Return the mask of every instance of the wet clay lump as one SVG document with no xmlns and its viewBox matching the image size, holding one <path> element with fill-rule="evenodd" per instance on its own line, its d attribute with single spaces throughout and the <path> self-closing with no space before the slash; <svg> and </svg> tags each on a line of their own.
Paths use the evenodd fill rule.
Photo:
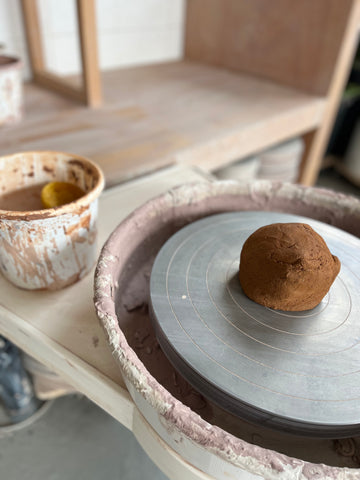
<svg viewBox="0 0 360 480">
<path fill-rule="evenodd" d="M 270 308 L 287 311 L 301 311 L 311 309 L 318 305 L 327 293 L 340 270 L 340 260 L 331 254 L 323 238 L 312 229 L 309 225 L 301 223 L 278 223 L 262 227 L 255 231 L 244 243 L 240 257 L 239 275 L 241 286 L 245 294 L 253 301 Z"/>
</svg>

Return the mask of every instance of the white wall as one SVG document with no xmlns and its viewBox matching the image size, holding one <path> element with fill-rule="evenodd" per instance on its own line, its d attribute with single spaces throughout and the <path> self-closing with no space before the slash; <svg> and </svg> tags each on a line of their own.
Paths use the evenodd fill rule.
<svg viewBox="0 0 360 480">
<path fill-rule="evenodd" d="M 30 70 L 29 69 L 26 49 L 25 36 L 23 30 L 22 19 L 20 7 L 20 0 L 0 0 L 0 44 L 6 48 L 2 51 L 3 53 L 15 55 L 22 59 L 25 67 L 24 72 L 25 77 L 28 78 Z"/>
<path fill-rule="evenodd" d="M 180 59 L 183 51 L 183 40 L 185 0 L 96 0 L 99 59 L 101 69 L 111 69 L 120 67 Z M 59 74 L 69 74 L 79 72 L 80 65 L 75 8 L 75 0 L 38 0 L 46 63 L 48 69 Z M 28 63 L 25 37 L 23 29 L 20 0 L 0 0 L 0 44 L 5 44 L 5 53 L 19 55 L 25 62 L 25 79 L 31 75 Z"/>
</svg>

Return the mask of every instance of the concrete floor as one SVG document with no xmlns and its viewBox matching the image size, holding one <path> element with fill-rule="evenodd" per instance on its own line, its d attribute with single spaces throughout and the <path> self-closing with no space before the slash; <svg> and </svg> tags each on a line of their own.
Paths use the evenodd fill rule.
<svg viewBox="0 0 360 480">
<path fill-rule="evenodd" d="M 115 420 L 87 399 L 76 394 L 54 400 L 45 414 L 32 424 L 13 433 L 8 433 L 0 428 L 0 480 L 97 480 L 101 479 L 122 480 L 162 480 L 166 478 L 141 449 L 134 436 Z M 360 197 L 360 189 L 349 183 L 333 170 L 329 169 L 321 173 L 318 185 Z"/>
<path fill-rule="evenodd" d="M 156 467 L 141 448 L 133 435 L 129 431 L 101 409 L 84 397 L 77 395 L 71 395 L 54 400 L 45 414 L 31 425 L 13 433 L 2 433 L 0 428 L 0 480 L 137 480 L 141 479 L 152 480 L 166 480 L 166 476 Z"/>
</svg>

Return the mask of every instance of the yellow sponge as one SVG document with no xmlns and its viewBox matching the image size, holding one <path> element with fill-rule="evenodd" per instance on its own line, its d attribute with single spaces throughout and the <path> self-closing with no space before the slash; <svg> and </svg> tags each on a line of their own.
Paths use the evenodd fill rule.
<svg viewBox="0 0 360 480">
<path fill-rule="evenodd" d="M 74 201 L 83 196 L 85 193 L 82 189 L 75 185 L 67 182 L 50 182 L 44 186 L 41 192 L 41 200 L 44 208 L 52 208 L 60 206 Z"/>
</svg>

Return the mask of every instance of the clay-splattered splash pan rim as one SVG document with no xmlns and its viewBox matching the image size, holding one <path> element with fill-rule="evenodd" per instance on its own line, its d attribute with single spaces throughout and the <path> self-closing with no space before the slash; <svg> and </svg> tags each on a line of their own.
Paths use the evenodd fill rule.
<svg viewBox="0 0 360 480">
<path fill-rule="evenodd" d="M 93 175 L 96 180 L 94 185 L 89 192 L 85 193 L 83 196 L 76 200 L 58 207 L 44 209 L 24 211 L 8 210 L 0 209 L 0 219 L 12 219 L 28 221 L 38 219 L 43 219 L 71 213 L 78 209 L 85 208 L 97 198 L 98 198 L 104 188 L 105 184 L 104 176 L 100 168 L 93 162 L 87 158 L 67 152 L 51 151 L 26 151 L 0 157 L 0 160 L 5 158 L 8 159 L 14 158 L 21 156 L 29 156 L 33 155 L 50 156 L 64 155 L 66 157 L 62 161 L 65 163 L 69 163 L 72 161 L 79 163 Z"/>
<path fill-rule="evenodd" d="M 239 468 L 266 478 L 301 479 L 331 479 L 340 478 L 348 480 L 360 479 L 360 469 L 316 464 L 249 443 L 227 432 L 221 428 L 210 424 L 178 400 L 153 377 L 129 345 L 125 336 L 119 325 L 116 310 L 116 291 L 119 278 L 131 255 L 139 246 L 141 242 L 133 236 L 141 230 L 143 236 L 142 240 L 164 225 L 166 214 L 176 216 L 179 209 L 184 208 L 185 212 L 183 222 L 178 222 L 177 229 L 200 218 L 225 211 L 248 210 L 266 210 L 301 214 L 336 226 L 360 238 L 360 200 L 348 196 L 317 188 L 311 188 L 291 184 L 260 181 L 249 183 L 230 181 L 215 182 L 183 185 L 149 201 L 129 215 L 113 232 L 103 246 L 96 268 L 94 283 L 94 300 L 96 312 L 101 324 L 104 329 L 114 357 L 121 369 L 127 384 L 134 388 L 140 395 L 159 415 L 160 422 L 179 432 L 201 451 L 206 451 Z"/>
</svg>

